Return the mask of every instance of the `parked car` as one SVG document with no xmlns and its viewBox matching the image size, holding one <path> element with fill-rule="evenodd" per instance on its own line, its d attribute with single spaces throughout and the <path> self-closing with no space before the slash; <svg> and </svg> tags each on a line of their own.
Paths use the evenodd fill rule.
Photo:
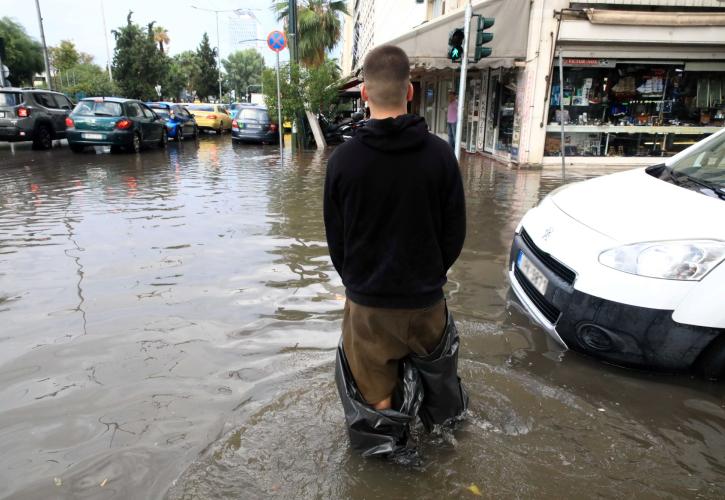
<svg viewBox="0 0 725 500">
<path fill-rule="evenodd" d="M 81 100 L 67 119 L 67 136 L 69 145 L 73 152 L 82 152 L 86 146 L 111 145 L 111 152 L 117 152 L 123 149 L 137 153 L 145 146 L 155 144 L 161 147 L 166 147 L 167 137 L 165 120 L 140 101 L 113 97 L 98 97 Z"/>
<path fill-rule="evenodd" d="M 532 318 L 563 346 L 595 356 L 616 364 L 673 371 L 694 370 L 710 378 L 722 378 L 725 374 L 725 178 L 725 133 L 724 129 L 660 164 L 566 185 L 553 192 L 526 214 L 516 230 L 510 256 L 509 276 L 512 288 Z"/>
<path fill-rule="evenodd" d="M 162 102 L 152 102 L 147 104 L 156 114 L 166 120 L 167 136 L 178 141 L 183 141 L 185 137 L 191 137 L 195 139 L 198 137 L 199 130 L 194 117 L 182 106 L 176 103 Z"/>
<path fill-rule="evenodd" d="M 66 125 L 65 120 L 73 107 L 71 101 L 63 94 L 46 90 L 27 89 L 8 87 L 0 89 L 0 140 L 12 142 L 21 141 L 33 141 L 33 149 L 51 149 L 53 140 L 65 138 L 66 134 Z"/>
<path fill-rule="evenodd" d="M 187 109 L 195 118 L 199 129 L 204 130 L 213 130 L 220 136 L 225 130 L 231 130 L 232 126 L 232 119 L 227 113 L 221 104 L 213 104 L 197 103 L 185 105 Z"/>
<path fill-rule="evenodd" d="M 251 106 L 244 106 L 239 109 L 236 117 L 232 123 L 232 137 L 233 141 L 246 142 L 271 143 L 279 143 L 279 138 L 278 125 L 271 121 L 267 108 L 261 106 L 253 105 Z"/>
</svg>

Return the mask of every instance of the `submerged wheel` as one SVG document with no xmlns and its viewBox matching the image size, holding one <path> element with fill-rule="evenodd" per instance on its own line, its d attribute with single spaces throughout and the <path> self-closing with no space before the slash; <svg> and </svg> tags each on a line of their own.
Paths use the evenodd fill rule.
<svg viewBox="0 0 725 500">
<path fill-rule="evenodd" d="M 164 127 L 161 134 L 161 138 L 159 144 L 159 148 L 166 148 L 168 140 L 168 136 L 165 128 Z"/>
<path fill-rule="evenodd" d="M 52 136 L 51 131 L 49 127 L 45 125 L 41 125 L 37 129 L 33 139 L 33 149 L 42 150 L 47 150 L 52 148 Z"/>
<path fill-rule="evenodd" d="M 139 133 L 135 132 L 133 136 L 132 142 L 129 148 L 129 151 L 133 153 L 139 153 L 141 150 L 141 138 Z"/>
<path fill-rule="evenodd" d="M 176 138 L 177 142 L 181 142 L 184 141 L 183 126 L 178 126 L 177 129 L 176 134 Z"/>
<path fill-rule="evenodd" d="M 199 136 L 199 130 L 198 126 L 194 126 L 193 138 L 194 140 L 198 140 Z"/>
<path fill-rule="evenodd" d="M 701 355 L 697 362 L 697 370 L 705 379 L 716 379 L 720 380 L 725 379 L 725 335 L 721 335 L 712 341 Z"/>
</svg>

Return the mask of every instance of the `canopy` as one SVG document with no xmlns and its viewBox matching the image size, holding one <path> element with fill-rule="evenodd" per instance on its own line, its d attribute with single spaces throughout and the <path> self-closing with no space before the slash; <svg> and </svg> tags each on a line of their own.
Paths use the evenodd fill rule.
<svg viewBox="0 0 725 500">
<path fill-rule="evenodd" d="M 494 33 L 494 40 L 485 46 L 493 48 L 492 56 L 482 59 L 477 63 L 471 64 L 468 68 L 505 67 L 513 67 L 515 60 L 525 60 L 526 56 L 529 24 L 530 0 L 484 0 L 473 3 L 473 13 L 495 18 L 495 24 L 489 31 Z M 462 28 L 464 24 L 464 8 L 424 23 L 404 35 L 385 42 L 399 47 L 406 51 L 413 67 L 431 69 L 459 68 L 461 64 L 452 62 L 447 55 L 449 33 L 456 28 Z M 472 60 L 475 47 L 477 17 L 472 18 L 468 60 Z"/>
</svg>

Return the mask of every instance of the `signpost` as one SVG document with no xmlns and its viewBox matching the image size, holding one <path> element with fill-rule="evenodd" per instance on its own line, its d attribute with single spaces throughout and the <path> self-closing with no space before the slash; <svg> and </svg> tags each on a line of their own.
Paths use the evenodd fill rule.
<svg viewBox="0 0 725 500">
<path fill-rule="evenodd" d="M 279 53 L 287 47 L 287 40 L 285 35 L 283 32 L 275 30 L 270 33 L 267 38 L 267 44 L 270 49 L 276 53 L 276 72 L 277 94 L 278 126 L 280 149 L 283 145 L 283 129 L 281 109 L 280 81 L 279 72 Z"/>
</svg>

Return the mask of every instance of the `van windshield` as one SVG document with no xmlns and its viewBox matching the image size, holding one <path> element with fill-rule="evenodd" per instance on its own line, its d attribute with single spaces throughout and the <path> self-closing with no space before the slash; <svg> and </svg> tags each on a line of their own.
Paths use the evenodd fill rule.
<svg viewBox="0 0 725 500">
<path fill-rule="evenodd" d="M 74 115 L 91 116 L 123 116 L 122 108 L 120 104 L 116 102 L 87 100 L 81 100 L 72 112 Z"/>
<path fill-rule="evenodd" d="M 702 190 L 708 190 L 719 197 L 725 200 L 725 134 L 721 134 L 718 138 L 708 143 L 705 148 L 697 148 L 690 154 L 676 161 L 670 166 L 672 175 L 675 181 L 694 184 Z"/>
</svg>

